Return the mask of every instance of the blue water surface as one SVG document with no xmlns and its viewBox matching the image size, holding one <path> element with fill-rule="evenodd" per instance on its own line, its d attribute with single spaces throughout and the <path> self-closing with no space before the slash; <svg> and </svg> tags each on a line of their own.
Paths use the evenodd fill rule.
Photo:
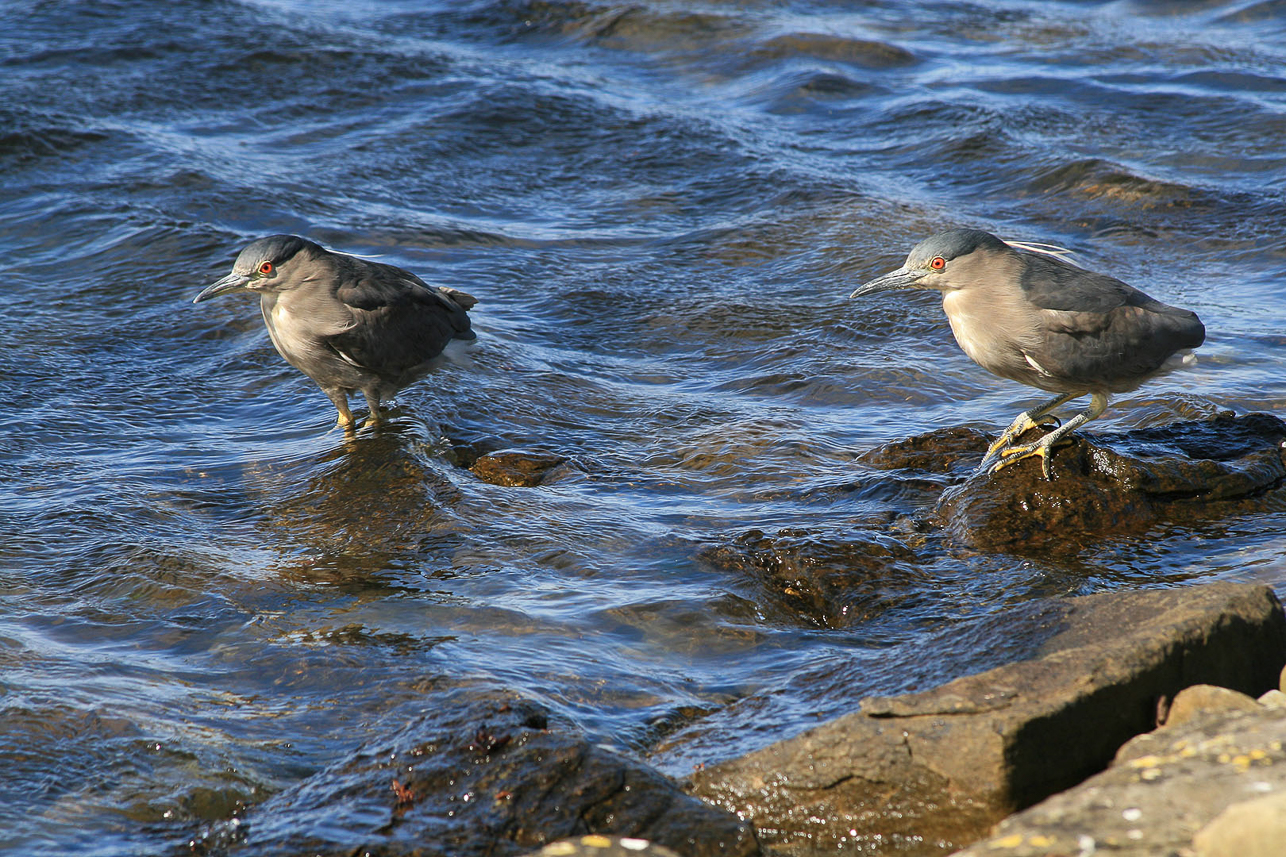
<svg viewBox="0 0 1286 857">
<path fill-rule="evenodd" d="M 937 229 L 965 225 L 1072 248 L 1081 261 L 1200 314 L 1209 333 L 1196 366 L 1121 397 L 1094 430 L 1126 431 L 1219 412 L 1286 411 L 1286 16 L 1279 2 L 784 2 L 719 0 L 390 2 L 12 0 L 0 6 L 0 387 L 8 409 L 0 446 L 0 848 L 8 853 L 107 855 L 175 853 L 468 684 L 497 685 L 545 703 L 560 721 L 674 774 L 762 746 L 853 707 L 863 695 L 926 687 L 1010 657 L 1003 634 L 955 645 L 960 633 L 1034 598 L 1224 579 L 1286 587 L 1286 502 L 1175 522 L 1036 555 L 966 550 L 924 523 L 941 483 L 863 469 L 855 456 L 886 442 L 957 425 L 995 431 L 1042 394 L 985 374 L 959 351 L 933 295 L 846 296 Z M 294 231 L 337 249 L 377 257 L 478 297 L 472 355 L 398 395 L 387 430 L 345 439 L 323 394 L 273 352 L 252 300 L 190 301 L 254 236 Z M 499 448 L 551 451 L 569 462 L 537 488 L 492 486 L 462 467 L 462 457 Z M 844 588 L 819 604 L 782 585 L 791 565 L 846 574 Z"/>
</svg>

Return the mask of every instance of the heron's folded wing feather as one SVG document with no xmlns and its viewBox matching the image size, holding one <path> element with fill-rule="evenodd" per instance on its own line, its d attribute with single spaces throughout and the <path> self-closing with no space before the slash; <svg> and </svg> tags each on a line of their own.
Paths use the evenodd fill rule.
<svg viewBox="0 0 1286 857">
<path fill-rule="evenodd" d="M 361 263 L 339 285 L 336 295 L 350 310 L 355 322 L 350 328 L 331 337 L 328 343 L 348 360 L 391 381 L 433 359 L 454 338 L 473 339 L 465 306 L 443 291 L 426 284 L 413 274 L 393 266 L 354 260 Z"/>
</svg>

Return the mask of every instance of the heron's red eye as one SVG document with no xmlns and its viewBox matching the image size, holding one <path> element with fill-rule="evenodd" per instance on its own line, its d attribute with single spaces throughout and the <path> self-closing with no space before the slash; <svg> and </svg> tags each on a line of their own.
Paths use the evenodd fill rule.
<svg viewBox="0 0 1286 857">
<path fill-rule="evenodd" d="M 946 264 L 946 260 L 940 256 L 936 256 L 930 261 L 929 267 L 934 270 L 942 270 Z"/>
<path fill-rule="evenodd" d="M 263 261 L 258 269 L 260 274 L 267 275 L 272 273 L 274 269 L 273 264 L 269 261 Z"/>
</svg>

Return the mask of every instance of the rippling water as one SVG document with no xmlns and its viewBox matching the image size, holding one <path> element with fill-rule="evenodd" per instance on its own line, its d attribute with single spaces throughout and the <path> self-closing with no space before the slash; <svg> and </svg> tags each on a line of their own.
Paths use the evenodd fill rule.
<svg viewBox="0 0 1286 857">
<path fill-rule="evenodd" d="M 960 353 L 932 296 L 847 301 L 854 285 L 893 266 L 930 231 L 962 224 L 1074 248 L 1083 261 L 1201 314 L 1210 335 L 1197 367 L 1120 398 L 1096 430 L 1125 430 L 1232 409 L 1282 411 L 1286 401 L 1286 11 L 1280 2 L 517 2 L 14 2 L 0 6 L 0 243 L 7 275 L 0 299 L 0 389 L 9 405 L 1 456 L 0 847 L 18 853 L 132 854 L 177 851 L 204 830 L 310 775 L 465 683 L 495 684 L 533 696 L 594 737 L 676 773 L 783 738 L 869 694 L 925 686 L 1005 659 L 1004 613 L 1030 598 L 1223 578 L 1286 586 L 1286 506 L 1166 524 L 1057 555 L 980 554 L 954 547 L 923 521 L 947 477 L 872 472 L 854 456 L 884 442 L 956 424 L 998 429 L 1036 394 L 985 374 Z M 472 366 L 449 366 L 399 396 L 390 429 L 346 442 L 323 395 L 272 351 L 252 301 L 189 303 L 251 237 L 283 230 L 400 265 L 478 296 Z M 517 446 L 568 455 L 571 464 L 537 489 L 487 485 L 458 465 L 462 455 Z M 811 602 L 755 567 L 842 571 L 843 587 Z"/>
</svg>

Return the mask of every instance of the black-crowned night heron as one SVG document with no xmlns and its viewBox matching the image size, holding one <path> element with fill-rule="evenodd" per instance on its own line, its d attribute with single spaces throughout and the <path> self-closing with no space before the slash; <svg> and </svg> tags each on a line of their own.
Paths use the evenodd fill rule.
<svg viewBox="0 0 1286 857">
<path fill-rule="evenodd" d="M 1054 443 L 1104 413 L 1110 394 L 1132 391 L 1152 377 L 1181 362 L 1181 357 L 1204 342 L 1205 329 L 1194 312 L 1169 306 L 1112 277 L 1078 268 L 1058 257 L 1057 247 L 1005 242 L 982 230 L 958 229 L 937 234 L 915 246 L 902 267 L 857 288 L 852 298 L 896 289 L 933 289 L 942 293 L 943 307 L 958 344 L 973 361 L 996 375 L 1058 394 L 1054 399 L 1022 413 L 990 447 L 980 467 L 993 473 L 1024 458 L 1040 456 L 1045 479 L 1050 478 L 1049 457 Z M 1061 424 L 1051 413 L 1066 402 L 1087 394 L 1093 396 L 1089 408 Z M 1033 444 L 1012 445 L 1028 429 L 1045 425 L 1058 426 Z"/>
<path fill-rule="evenodd" d="M 230 273 L 195 296 L 194 303 L 237 291 L 259 294 L 263 318 L 273 344 L 286 361 L 315 381 L 338 409 L 338 426 L 352 432 L 355 423 L 347 402 L 349 394 L 361 390 L 370 408 L 367 426 L 379 424 L 381 400 L 425 375 L 452 340 L 474 340 L 467 313 L 477 299 L 457 290 L 431 286 L 404 269 L 327 250 L 314 242 L 292 235 L 274 235 L 255 240 L 240 252 Z"/>
</svg>

